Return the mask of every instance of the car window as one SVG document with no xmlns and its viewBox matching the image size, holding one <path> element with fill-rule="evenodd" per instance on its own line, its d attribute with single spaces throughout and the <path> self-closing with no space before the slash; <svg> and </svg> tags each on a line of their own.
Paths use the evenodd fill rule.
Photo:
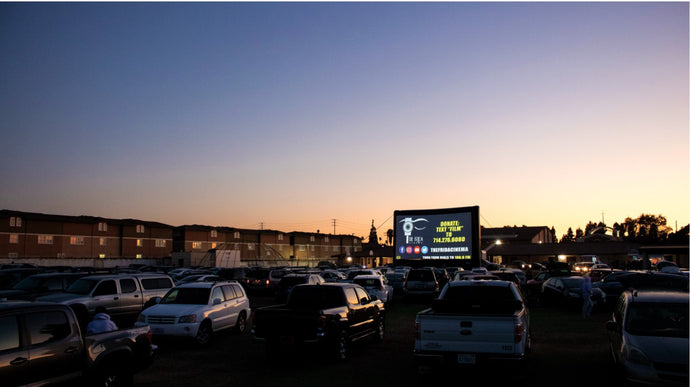
<svg viewBox="0 0 690 387">
<path fill-rule="evenodd" d="M 118 281 L 120 282 L 120 288 L 122 293 L 131 293 L 136 291 L 137 289 L 136 283 L 135 283 L 134 279 L 122 279 Z"/>
<path fill-rule="evenodd" d="M 20 343 L 19 338 L 19 333 L 17 319 L 14 315 L 0 318 L 0 351 L 19 348 Z"/>
<path fill-rule="evenodd" d="M 232 285 L 232 287 L 234 290 L 237 297 L 241 297 L 245 296 L 245 293 L 243 288 L 239 285 Z"/>
<path fill-rule="evenodd" d="M 212 301 L 216 299 L 220 299 L 221 302 L 225 301 L 226 299 L 221 287 L 215 287 L 212 292 L 211 299 Z"/>
<path fill-rule="evenodd" d="M 359 304 L 359 299 L 356 294 L 355 289 L 351 288 L 347 288 L 343 290 L 345 290 L 345 294 L 347 299 L 347 302 L 350 304 L 355 305 Z"/>
<path fill-rule="evenodd" d="M 59 340 L 66 337 L 70 334 L 70 326 L 69 321 L 64 312 L 58 311 L 49 311 L 51 312 L 30 313 L 25 316 L 26 325 L 30 338 L 31 345 L 35 345 L 42 344 L 47 342 Z"/>
<path fill-rule="evenodd" d="M 226 300 L 231 300 L 237 297 L 237 296 L 233 287 L 229 285 L 224 285 L 223 284 L 222 289 L 225 295 Z"/>
<path fill-rule="evenodd" d="M 172 288 L 173 286 L 171 279 L 164 277 L 158 278 L 147 278 L 141 280 L 142 287 L 147 290 L 154 289 L 163 289 Z"/>
<path fill-rule="evenodd" d="M 368 301 L 369 300 L 369 296 L 367 292 L 364 290 L 360 288 L 355 288 L 356 293 L 359 300 L 363 300 L 363 299 Z"/>
<path fill-rule="evenodd" d="M 117 294 L 117 290 L 116 285 L 114 280 L 105 280 L 107 281 L 103 281 L 99 284 L 98 285 L 94 291 L 93 295 L 95 296 L 104 295 Z"/>
</svg>

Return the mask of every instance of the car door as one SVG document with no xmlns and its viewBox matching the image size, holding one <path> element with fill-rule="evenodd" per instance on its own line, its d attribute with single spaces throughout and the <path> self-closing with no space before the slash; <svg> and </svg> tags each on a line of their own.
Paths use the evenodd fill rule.
<svg viewBox="0 0 690 387">
<path fill-rule="evenodd" d="M 28 335 L 28 339 L 30 382 L 42 381 L 66 375 L 77 376 L 81 371 L 84 348 L 80 335 L 74 333 L 68 317 L 65 311 L 54 311 L 27 313 L 24 317 L 26 331 Z"/>
<path fill-rule="evenodd" d="M 121 311 L 118 289 L 116 281 L 114 279 L 104 280 L 97 284 L 92 294 L 93 298 L 89 313 L 94 313 L 96 307 L 103 306 L 111 316 L 119 314 Z"/>
<path fill-rule="evenodd" d="M 135 278 L 123 278 L 118 280 L 120 292 L 120 304 L 119 308 L 122 313 L 131 314 L 135 314 L 141 311 L 143 303 L 141 295 L 141 291 Z"/>
<path fill-rule="evenodd" d="M 212 288 L 209 304 L 209 316 L 213 322 L 213 330 L 219 330 L 227 328 L 230 324 L 229 300 L 227 298 L 221 286 L 216 286 Z"/>
<path fill-rule="evenodd" d="M 9 385 L 22 385 L 29 383 L 29 351 L 27 345 L 23 345 L 18 318 L 16 315 L 0 316 L 0 380 Z"/>
</svg>

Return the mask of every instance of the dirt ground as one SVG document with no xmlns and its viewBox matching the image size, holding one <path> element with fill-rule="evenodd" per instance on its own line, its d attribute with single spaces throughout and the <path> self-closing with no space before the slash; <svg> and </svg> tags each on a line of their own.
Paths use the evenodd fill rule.
<svg viewBox="0 0 690 387">
<path fill-rule="evenodd" d="M 380 343 L 361 343 L 353 347 L 350 359 L 343 363 L 330 362 L 313 353 L 284 353 L 282 358 L 269 361 L 261 343 L 255 342 L 249 332 L 243 334 L 219 333 L 208 347 L 200 347 L 188 342 L 154 340 L 160 349 L 153 365 L 135 376 L 135 384 L 139 386 L 281 386 L 326 386 L 330 387 L 377 386 L 416 387 L 448 384 L 448 377 L 459 382 L 473 382 L 492 385 L 509 383 L 513 386 L 566 386 L 603 385 L 615 387 L 620 385 L 608 361 L 607 335 L 604 324 L 611 314 L 606 310 L 597 311 L 588 319 L 583 319 L 578 311 L 534 306 L 530 307 L 533 350 L 529 360 L 521 369 L 506 368 L 495 366 L 476 368 L 442 368 L 420 373 L 412 355 L 415 314 L 427 306 L 423 304 L 408 304 L 397 299 L 388 312 L 386 338 Z M 253 308 L 272 303 L 272 299 L 263 297 L 249 297 Z"/>
</svg>

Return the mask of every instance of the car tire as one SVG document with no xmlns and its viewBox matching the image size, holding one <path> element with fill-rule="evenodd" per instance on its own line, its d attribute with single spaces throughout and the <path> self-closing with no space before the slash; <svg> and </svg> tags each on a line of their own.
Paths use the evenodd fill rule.
<svg viewBox="0 0 690 387">
<path fill-rule="evenodd" d="M 199 327 L 195 339 L 196 343 L 200 345 L 206 345 L 210 343 L 212 334 L 212 330 L 211 325 L 209 321 L 204 321 Z"/>
<path fill-rule="evenodd" d="M 247 319 L 246 314 L 243 310 L 239 315 L 236 322 L 234 329 L 234 333 L 241 334 L 245 332 L 247 328 Z"/>
<path fill-rule="evenodd" d="M 97 374 L 97 380 L 92 381 L 94 386 L 115 387 L 128 387 L 133 386 L 133 374 L 129 369 L 129 367 L 116 364 L 107 364 Z"/>
<path fill-rule="evenodd" d="M 385 334 L 385 322 L 383 318 L 379 318 L 377 322 L 376 333 L 375 331 L 374 340 L 375 342 L 379 342 L 383 341 Z"/>
<path fill-rule="evenodd" d="M 341 330 L 337 335 L 334 344 L 334 355 L 337 361 L 346 361 L 349 356 L 349 339 L 346 330 Z"/>
</svg>

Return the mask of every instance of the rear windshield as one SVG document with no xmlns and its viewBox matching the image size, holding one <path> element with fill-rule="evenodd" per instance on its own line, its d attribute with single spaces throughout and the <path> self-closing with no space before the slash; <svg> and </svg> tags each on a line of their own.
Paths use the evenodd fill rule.
<svg viewBox="0 0 690 387">
<path fill-rule="evenodd" d="M 435 277 L 433 273 L 433 272 L 425 270 L 413 270 L 408 273 L 407 280 L 410 281 L 435 281 Z"/>
<path fill-rule="evenodd" d="M 626 319 L 626 330 L 633 335 L 652 336 L 677 337 L 684 338 L 689 338 L 689 321 L 688 317 L 689 313 L 688 304 L 668 303 L 631 303 Z"/>
<path fill-rule="evenodd" d="M 370 288 L 381 289 L 381 280 L 377 279 L 376 279 L 355 278 L 354 283 L 366 288 Z"/>
<path fill-rule="evenodd" d="M 307 278 L 305 277 L 283 277 L 280 282 L 280 286 L 285 288 L 286 287 L 292 287 L 296 285 L 303 284 L 307 283 Z"/>
<path fill-rule="evenodd" d="M 433 309 L 440 312 L 501 314 L 511 314 L 522 308 L 522 303 L 516 296 L 511 287 L 503 286 L 456 286 L 447 288 L 443 299 L 436 302 Z"/>
<path fill-rule="evenodd" d="M 343 298 L 343 293 L 341 289 L 336 287 L 320 286 L 306 286 L 304 287 L 297 287 L 292 290 L 287 305 L 292 308 L 301 309 L 327 309 L 345 305 Z"/>
</svg>

